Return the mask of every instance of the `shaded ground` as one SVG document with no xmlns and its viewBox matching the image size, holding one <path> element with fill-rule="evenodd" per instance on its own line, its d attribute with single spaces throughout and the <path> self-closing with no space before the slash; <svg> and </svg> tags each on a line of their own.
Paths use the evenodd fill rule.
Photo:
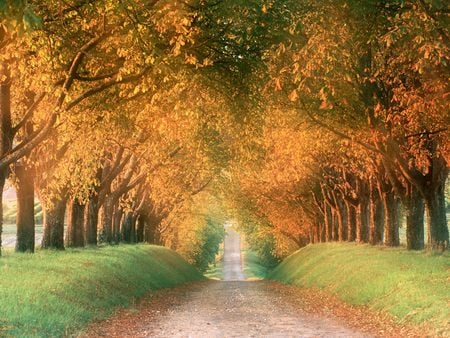
<svg viewBox="0 0 450 338">
<path fill-rule="evenodd" d="M 164 290 L 148 296 L 136 306 L 119 312 L 109 320 L 91 325 L 86 336 L 93 337 L 267 337 L 367 337 L 376 336 L 399 337 L 424 337 L 423 333 L 400 327 L 394 324 L 391 319 L 362 308 L 353 308 L 318 290 L 305 290 L 271 281 L 244 281 L 241 267 L 239 234 L 227 228 L 228 236 L 225 243 L 224 266 L 224 276 L 226 281 L 206 281 L 172 289 Z"/>
</svg>

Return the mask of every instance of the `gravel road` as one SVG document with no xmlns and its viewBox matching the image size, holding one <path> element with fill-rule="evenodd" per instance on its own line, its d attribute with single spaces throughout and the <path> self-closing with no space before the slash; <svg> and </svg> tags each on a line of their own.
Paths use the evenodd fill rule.
<svg viewBox="0 0 450 338">
<path fill-rule="evenodd" d="M 241 266 L 240 235 L 228 227 L 224 250 L 224 281 L 207 281 L 160 291 L 145 298 L 136 308 L 120 311 L 109 320 L 92 325 L 87 333 L 89 337 L 238 337 L 369 337 L 369 335 L 347 327 L 336 320 L 320 315 L 308 313 L 301 304 L 301 296 L 295 294 L 297 288 L 270 281 L 245 281 Z"/>
<path fill-rule="evenodd" d="M 241 252 L 241 246 L 240 235 L 231 227 L 226 227 L 227 235 L 224 242 L 223 272 L 225 281 L 240 281 L 245 280 L 241 265 L 242 261 Z"/>
</svg>

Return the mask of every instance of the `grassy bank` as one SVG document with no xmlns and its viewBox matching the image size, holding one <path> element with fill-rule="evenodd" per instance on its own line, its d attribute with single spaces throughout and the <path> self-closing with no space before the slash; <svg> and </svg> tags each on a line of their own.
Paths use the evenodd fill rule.
<svg viewBox="0 0 450 338">
<path fill-rule="evenodd" d="M 110 247 L 75 250 L 67 250 L 63 252 L 39 252 L 33 255 L 27 254 L 10 254 L 0 259 L 0 336 L 36 336 L 43 337 L 66 336 L 77 332 L 93 320 L 106 318 L 118 306 L 126 306 L 148 291 L 201 279 L 201 275 L 174 252 L 162 247 L 143 245 Z"/>
<path fill-rule="evenodd" d="M 418 252 L 412 252 L 401 249 L 391 249 L 361 245 L 331 243 L 327 244 L 311 245 L 303 248 L 287 258 L 270 274 L 269 278 L 304 287 L 318 287 L 337 295 L 341 299 L 349 303 L 359 305 L 366 305 L 373 309 L 385 311 L 396 317 L 401 322 L 416 324 L 425 323 L 431 327 L 437 335 L 450 335 L 450 254 L 434 255 Z"/>
<path fill-rule="evenodd" d="M 244 267 L 243 265 L 243 271 L 246 278 L 251 280 L 256 279 L 265 279 L 269 273 L 269 269 L 261 264 L 261 260 L 254 252 L 249 249 L 246 249 L 242 251 Z"/>
</svg>

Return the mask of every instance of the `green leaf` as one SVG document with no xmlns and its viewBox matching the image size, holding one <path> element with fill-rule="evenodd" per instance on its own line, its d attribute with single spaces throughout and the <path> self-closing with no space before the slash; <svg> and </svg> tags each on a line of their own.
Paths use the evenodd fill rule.
<svg viewBox="0 0 450 338">
<path fill-rule="evenodd" d="M 23 19 L 22 19 L 25 30 L 30 31 L 37 29 L 40 29 L 42 26 L 42 19 L 34 13 L 34 12 L 31 8 L 27 6 L 24 10 L 23 13 Z"/>
</svg>

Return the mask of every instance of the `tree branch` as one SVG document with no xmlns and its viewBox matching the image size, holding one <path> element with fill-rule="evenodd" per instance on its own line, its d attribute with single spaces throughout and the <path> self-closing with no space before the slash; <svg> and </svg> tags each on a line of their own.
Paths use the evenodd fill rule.
<svg viewBox="0 0 450 338">
<path fill-rule="evenodd" d="M 14 135 L 23 127 L 30 117 L 31 117 L 38 106 L 40 102 L 41 102 L 46 95 L 45 91 L 43 94 L 42 92 L 28 109 L 22 119 L 13 129 L 13 135 Z"/>
</svg>

